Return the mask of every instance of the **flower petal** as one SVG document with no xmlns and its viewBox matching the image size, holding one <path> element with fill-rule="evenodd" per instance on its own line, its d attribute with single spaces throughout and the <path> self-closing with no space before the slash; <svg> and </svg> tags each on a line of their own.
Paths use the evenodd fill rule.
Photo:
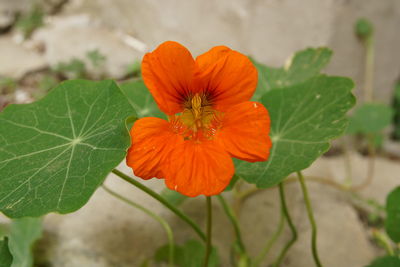
<svg viewBox="0 0 400 267">
<path fill-rule="evenodd" d="M 153 96 L 160 109 L 167 114 L 170 115 L 181 112 L 183 109 L 183 103 L 189 92 L 197 92 L 198 86 L 195 81 L 195 76 L 196 68 L 195 62 L 190 52 L 183 46 L 176 42 L 168 41 L 163 43 L 152 52 L 145 55 L 142 62 L 142 72 L 143 80 Z"/>
<path fill-rule="evenodd" d="M 221 126 L 216 135 L 216 141 L 225 148 L 228 153 L 233 157 L 250 162 L 263 161 L 267 160 L 272 144 L 269 136 L 270 126 L 270 118 L 267 110 L 261 103 L 247 101 L 231 107 L 225 114 L 221 122 Z"/>
<path fill-rule="evenodd" d="M 162 172 L 162 164 L 169 155 L 176 145 L 177 146 L 183 143 L 183 137 L 174 133 L 169 122 L 158 118 L 146 117 L 136 121 L 130 132 L 131 136 L 132 144 L 128 151 L 127 158 L 127 165 L 133 169 L 135 175 L 144 179 L 149 179 L 154 177 L 163 178 L 164 176 Z"/>
<path fill-rule="evenodd" d="M 205 91 L 211 94 L 214 108 L 220 111 L 226 111 L 231 106 L 246 101 L 250 100 L 256 89 L 258 76 L 257 75 L 257 70 L 249 59 L 244 55 L 225 46 L 218 46 L 213 48 L 209 51 L 201 55 L 196 58 L 196 63 L 200 71 L 200 75 L 202 82 L 206 87 Z"/>
<path fill-rule="evenodd" d="M 202 194 L 209 196 L 218 194 L 224 190 L 229 183 L 234 173 L 234 166 L 231 157 L 217 144 L 213 141 L 207 141 L 199 143 L 192 141 L 186 141 L 181 145 L 176 147 L 170 156 L 170 160 L 166 165 L 164 170 L 166 184 L 169 188 L 190 197 L 194 197 Z"/>
</svg>

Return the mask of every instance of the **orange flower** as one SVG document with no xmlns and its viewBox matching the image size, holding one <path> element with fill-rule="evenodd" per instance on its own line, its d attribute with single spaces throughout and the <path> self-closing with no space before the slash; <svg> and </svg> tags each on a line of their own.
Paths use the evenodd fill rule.
<svg viewBox="0 0 400 267">
<path fill-rule="evenodd" d="M 134 171 L 135 175 L 144 179 L 156 178 L 165 178 L 166 185 L 171 189 L 191 197 L 203 194 L 209 196 L 221 193 L 229 183 L 234 173 L 232 157 L 251 162 L 267 160 L 271 146 L 269 135 L 270 123 L 268 112 L 262 104 L 249 101 L 255 90 L 257 83 L 257 70 L 247 57 L 224 46 L 218 46 L 194 59 L 186 48 L 175 42 L 168 41 L 162 44 L 154 51 L 145 55 L 142 64 L 142 73 L 144 81 L 161 110 L 168 115 L 168 121 L 151 117 L 142 118 L 136 121 L 130 132 L 132 144 L 128 152 L 127 163 Z"/>
</svg>

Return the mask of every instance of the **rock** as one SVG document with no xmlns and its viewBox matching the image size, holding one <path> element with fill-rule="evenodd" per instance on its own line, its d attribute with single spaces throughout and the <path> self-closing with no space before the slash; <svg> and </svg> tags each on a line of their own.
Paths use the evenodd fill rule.
<svg viewBox="0 0 400 267">
<path fill-rule="evenodd" d="M 354 34 L 354 23 L 360 17 L 365 17 L 371 20 L 374 25 L 376 38 L 375 45 L 376 64 L 374 82 L 377 99 L 387 103 L 391 102 L 394 83 L 398 78 L 400 71 L 400 55 L 398 51 L 400 40 L 398 29 L 400 22 L 400 2 L 396 0 L 379 1 L 371 0 L 306 0 L 300 1 L 259 0 L 243 1 L 239 0 L 203 1 L 199 0 L 187 1 L 183 4 L 177 0 L 166 1 L 146 0 L 117 0 L 113 1 L 103 0 L 94 1 L 88 0 L 71 0 L 63 11 L 67 14 L 85 13 L 106 25 L 131 33 L 154 49 L 159 44 L 167 40 L 176 40 L 187 46 L 196 55 L 203 53 L 215 45 L 226 45 L 242 52 L 253 56 L 258 60 L 273 66 L 282 66 L 290 54 L 306 47 L 327 46 L 333 49 L 334 53 L 331 64 L 326 68 L 329 74 L 349 76 L 355 80 L 360 92 L 364 78 L 364 49 Z"/>
<path fill-rule="evenodd" d="M 331 267 L 341 266 L 345 267 L 360 266 L 366 266 L 377 254 L 375 248 L 369 241 L 367 233 L 353 208 L 347 201 L 342 193 L 323 185 L 308 182 L 307 184 L 318 229 L 318 237 L 317 242 L 320 259 L 324 266 Z M 242 218 L 241 222 L 244 236 L 250 253 L 255 257 L 261 252 L 266 243 L 278 228 L 280 203 L 278 191 L 274 188 L 251 197 L 243 206 Z M 300 186 L 297 182 L 285 186 L 286 198 L 289 211 L 298 233 L 298 240 L 288 252 L 282 265 L 286 267 L 303 267 L 314 266 L 311 251 L 311 228 L 309 223 Z M 275 261 L 281 250 L 291 238 L 290 228 L 285 224 L 284 232 L 273 247 L 262 266 L 267 266 Z"/>
<path fill-rule="evenodd" d="M 132 44 L 127 41 L 137 40 L 126 35 L 122 35 L 116 31 L 112 31 L 95 24 L 86 15 L 73 15 L 75 16 L 59 17 L 51 19 L 47 25 L 36 32 L 33 37 L 34 41 L 42 44 L 45 49 L 44 56 L 49 65 L 54 66 L 61 62 L 67 62 L 75 58 L 83 60 L 89 68 L 89 72 L 95 73 L 96 70 L 89 62 L 86 55 L 89 51 L 98 50 L 98 52 L 106 57 L 106 61 L 101 67 L 107 77 L 112 78 L 119 78 L 125 75 L 127 71 L 127 66 L 141 59 L 144 51 L 139 51 L 137 47 L 132 47 Z"/>
<path fill-rule="evenodd" d="M 18 79 L 25 75 L 26 73 L 40 69 L 46 67 L 46 63 L 43 57 L 39 54 L 22 46 L 22 45 L 15 43 L 11 37 L 7 35 L 8 36 L 0 36 L 0 76 L 13 78 Z"/>
<path fill-rule="evenodd" d="M 137 266 L 146 259 L 151 257 L 156 249 L 167 242 L 165 233 L 159 224 L 145 214 L 113 198 L 100 188 L 96 192 L 87 205 L 74 213 L 66 215 L 49 214 L 45 220 L 46 238 L 42 243 L 43 249 L 47 254 L 46 258 L 55 266 L 95 266 Z M 326 185 L 307 180 L 307 184 L 318 227 L 318 247 L 321 260 L 326 267 L 364 266 L 382 252 L 369 241 L 369 231 L 360 219 L 347 193 Z M 243 238 L 252 257 L 257 256 L 277 228 L 280 211 L 278 190 L 274 188 L 259 192 L 250 197 L 243 203 L 240 216 Z M 304 267 L 313 266 L 310 244 L 311 231 L 299 183 L 288 183 L 285 188 L 290 213 L 298 230 L 299 239 L 289 251 L 284 262 L 284 267 Z M 109 187 L 162 216 L 170 223 L 173 229 L 176 242 L 181 244 L 191 238 L 197 238 L 196 234 L 187 225 L 157 202 L 139 190 L 130 186 L 111 174 L 106 183 Z M 363 196 L 383 201 L 387 193 L 395 186 L 400 167 L 397 163 L 380 157 L 377 161 L 376 171 L 382 172 L 370 186 L 360 192 Z M 214 217 L 214 243 L 217 247 L 224 266 L 230 266 L 230 245 L 234 240 L 233 229 L 216 199 L 213 203 Z M 304 172 L 306 177 L 324 177 L 341 183 L 345 174 L 343 157 L 330 157 L 320 159 Z M 202 227 L 205 223 L 204 197 L 198 197 L 184 202 L 182 209 Z M 284 245 L 291 237 L 289 229 L 286 225 L 284 232 L 270 252 L 262 266 L 273 262 Z M 366 159 L 355 154 L 351 157 L 354 177 L 363 176 Z M 142 181 L 156 191 L 161 191 L 164 186 L 163 180 Z M 129 168 L 122 164 L 119 169 L 130 174 Z M 230 193 L 225 193 L 227 200 L 231 198 Z M 355 184 L 361 181 L 354 179 Z"/>
</svg>

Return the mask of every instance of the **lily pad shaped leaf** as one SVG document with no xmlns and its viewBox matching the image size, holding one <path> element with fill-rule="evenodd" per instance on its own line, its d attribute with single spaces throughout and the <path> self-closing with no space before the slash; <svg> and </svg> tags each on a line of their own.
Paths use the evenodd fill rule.
<svg viewBox="0 0 400 267">
<path fill-rule="evenodd" d="M 324 47 L 318 48 L 309 48 L 297 52 L 288 60 L 284 67 L 279 68 L 275 68 L 264 65 L 254 60 L 252 60 L 258 71 L 258 83 L 256 92 L 252 99 L 256 101 L 260 99 L 264 93 L 272 89 L 283 88 L 298 84 L 303 82 L 319 74 L 322 68 L 329 62 L 333 52 L 329 49 Z"/>
<path fill-rule="evenodd" d="M 54 89 L 44 98 L 32 104 L 8 105 L 0 115 L 0 211 L 10 217 L 39 216 L 51 212 L 68 213 L 76 210 L 83 206 L 112 169 L 122 161 L 130 144 L 130 139 L 125 122 L 127 117 L 136 115 L 135 111 L 117 85 L 112 81 L 95 82 L 82 80 L 74 80 L 62 83 Z"/>
<path fill-rule="evenodd" d="M 271 90 L 263 96 L 262 101 L 269 111 L 271 120 L 271 130 L 270 135 L 273 143 L 268 160 L 264 162 L 249 163 L 244 161 L 235 160 L 236 174 L 261 188 L 271 187 L 277 184 L 290 174 L 308 167 L 330 147 L 329 141 L 341 135 L 345 130 L 347 126 L 346 112 L 355 104 L 355 99 L 351 92 L 354 85 L 350 79 L 341 77 L 330 77 L 323 75 L 319 75 L 301 84 L 279 90 Z"/>
<path fill-rule="evenodd" d="M 127 97 L 130 103 L 134 108 L 138 114 L 139 117 L 156 117 L 166 119 L 165 115 L 159 109 L 150 92 L 147 88 L 142 80 L 136 81 L 130 81 L 122 83 L 119 85 L 121 89 Z"/>
<path fill-rule="evenodd" d="M 377 133 L 381 131 L 390 125 L 393 119 L 393 110 L 391 107 L 384 104 L 376 103 L 364 103 L 364 104 L 356 108 L 353 114 L 350 118 L 349 122 L 349 126 L 346 133 L 352 134 L 363 133 L 361 134 Z"/>
</svg>

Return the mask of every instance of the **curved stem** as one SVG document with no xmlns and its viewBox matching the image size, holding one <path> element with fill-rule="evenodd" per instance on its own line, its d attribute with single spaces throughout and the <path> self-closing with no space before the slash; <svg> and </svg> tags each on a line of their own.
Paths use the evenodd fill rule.
<svg viewBox="0 0 400 267">
<path fill-rule="evenodd" d="M 151 196 L 157 200 L 174 213 L 180 218 L 188 224 L 199 236 L 203 241 L 206 241 L 206 236 L 199 226 L 195 223 L 188 217 L 182 212 L 174 206 L 170 204 L 170 203 L 157 193 L 151 189 L 138 182 L 127 175 L 116 169 L 113 169 L 112 172 L 122 179 L 138 188 Z"/>
<path fill-rule="evenodd" d="M 367 187 L 372 183 L 375 169 L 376 151 L 375 144 L 374 146 L 373 142 L 374 135 L 369 135 L 367 136 L 368 146 L 367 145 L 368 153 L 368 162 L 366 179 L 360 184 L 356 186 L 353 186 L 352 189 L 354 191 L 358 191 L 363 189 Z"/>
<path fill-rule="evenodd" d="M 206 267 L 208 266 L 210 256 L 212 247 L 212 206 L 211 197 L 209 196 L 206 197 L 207 219 L 207 229 L 206 250 L 205 255 L 204 262 L 203 266 Z"/>
<path fill-rule="evenodd" d="M 118 199 L 133 207 L 138 209 L 145 213 L 154 219 L 159 222 L 164 229 L 167 235 L 169 246 L 169 266 L 172 267 L 174 266 L 174 242 L 173 233 L 171 228 L 166 220 L 154 213 L 148 209 L 130 200 L 110 189 L 106 186 L 103 183 L 102 187 L 106 192 Z"/>
<path fill-rule="evenodd" d="M 317 228 L 313 213 L 313 212 L 307 188 L 305 184 L 304 178 L 301 172 L 297 172 L 298 177 L 300 182 L 307 210 L 307 212 L 312 229 L 312 237 L 311 241 L 312 249 L 312 253 L 314 261 L 317 267 L 322 267 L 322 265 L 319 259 L 317 248 Z"/>
<path fill-rule="evenodd" d="M 279 189 L 281 206 L 282 211 L 285 218 L 288 223 L 289 227 L 291 230 L 292 234 L 292 238 L 285 246 L 282 250 L 277 259 L 273 265 L 274 267 L 278 267 L 281 264 L 284 257 L 289 249 L 294 243 L 297 239 L 297 232 L 296 228 L 293 223 L 290 215 L 288 211 L 288 210 L 285 197 L 284 186 L 283 182 L 282 181 L 279 185 Z"/>
<path fill-rule="evenodd" d="M 267 242 L 264 248 L 260 254 L 259 254 L 255 260 L 254 265 L 255 266 L 259 266 L 265 258 L 268 253 L 277 240 L 278 238 L 281 234 L 284 228 L 285 217 L 284 212 L 282 206 L 281 208 L 280 217 L 278 227 L 277 229 L 272 236 Z"/>
<path fill-rule="evenodd" d="M 226 202 L 222 195 L 217 195 L 217 197 L 221 204 L 228 218 L 231 222 L 234 229 L 237 241 L 240 249 L 242 253 L 245 253 L 246 251 L 245 246 L 242 240 L 241 235 L 239 224 L 237 219 L 232 209 Z"/>
</svg>

